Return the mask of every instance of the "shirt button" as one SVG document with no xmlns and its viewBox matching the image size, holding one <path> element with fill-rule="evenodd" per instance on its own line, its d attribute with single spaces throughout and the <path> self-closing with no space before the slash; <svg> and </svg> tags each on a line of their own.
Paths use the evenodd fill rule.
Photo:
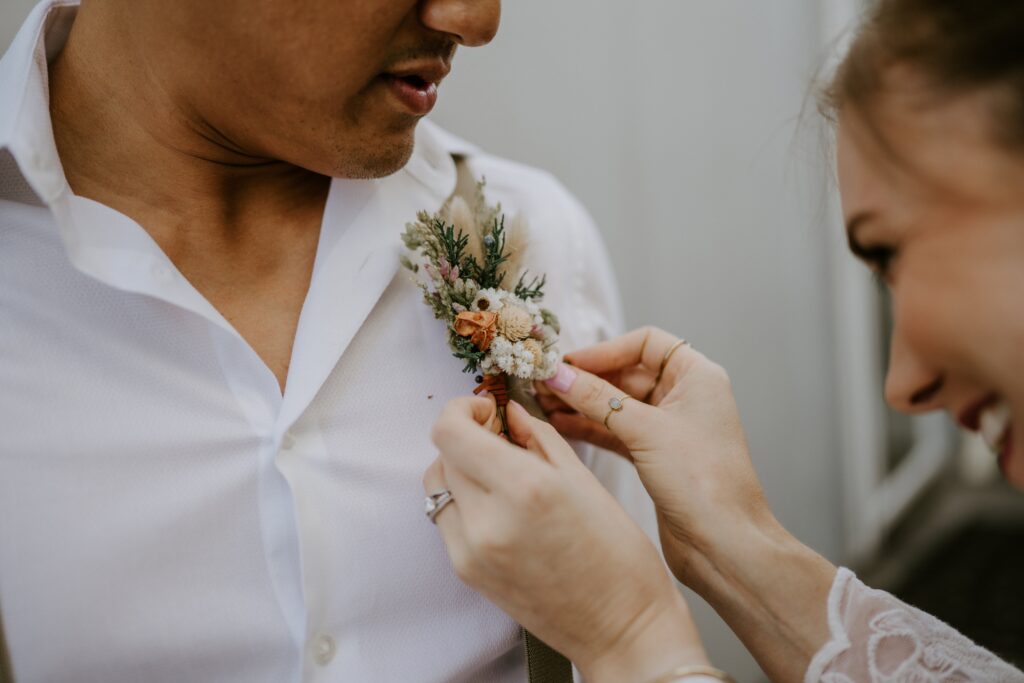
<svg viewBox="0 0 1024 683">
<path fill-rule="evenodd" d="M 173 277 L 173 273 L 168 266 L 161 264 L 157 264 L 152 269 L 152 274 L 154 278 L 160 282 L 165 283 L 169 282 Z"/>
<path fill-rule="evenodd" d="M 283 435 L 281 445 L 283 450 L 291 450 L 295 446 L 296 440 L 294 436 L 290 430 Z"/>
<path fill-rule="evenodd" d="M 317 664 L 324 667 L 332 661 L 336 653 L 336 644 L 334 639 L 330 635 L 322 634 L 316 640 L 314 646 L 314 657 Z"/>
</svg>

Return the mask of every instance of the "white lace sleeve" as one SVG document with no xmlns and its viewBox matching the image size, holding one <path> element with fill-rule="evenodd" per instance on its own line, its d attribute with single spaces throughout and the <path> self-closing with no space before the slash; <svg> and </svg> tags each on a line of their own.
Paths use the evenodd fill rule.
<svg viewBox="0 0 1024 683">
<path fill-rule="evenodd" d="M 937 619 L 902 602 L 888 593 L 868 588 L 848 569 L 839 569 L 831 590 L 828 605 L 830 640 L 814 657 L 805 676 L 806 683 L 1024 683 L 1024 673 L 998 658 Z"/>
</svg>

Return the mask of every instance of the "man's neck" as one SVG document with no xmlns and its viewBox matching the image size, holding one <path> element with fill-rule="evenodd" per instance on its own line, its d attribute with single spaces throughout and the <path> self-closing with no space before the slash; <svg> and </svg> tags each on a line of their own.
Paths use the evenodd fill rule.
<svg viewBox="0 0 1024 683">
<path fill-rule="evenodd" d="M 224 316 L 259 355 L 284 389 L 297 325 L 311 279 L 329 178 L 246 151 L 210 125 L 190 99 L 198 88 L 209 87 L 200 73 L 176 74 L 174 65 L 148 63 L 144 32 L 119 26 L 116 17 L 101 14 L 116 3 L 86 3 L 79 12 L 65 48 L 50 69 L 51 114 L 58 152 L 73 191 L 130 216 L 148 232 L 185 277 Z"/>
<path fill-rule="evenodd" d="M 202 87 L 202 74 L 192 74 L 180 81 L 162 65 L 147 62 L 143 36 L 119 24 L 117 16 L 105 12 L 105 4 L 87 4 L 80 10 L 66 47 L 50 68 L 51 113 L 56 143 L 66 175 L 74 192 L 114 208 L 139 222 L 174 261 L 198 249 L 230 252 L 286 243 L 292 230 L 305 231 L 318 228 L 329 179 L 285 163 L 249 153 L 212 126 L 190 100 L 188 88 Z"/>
</svg>

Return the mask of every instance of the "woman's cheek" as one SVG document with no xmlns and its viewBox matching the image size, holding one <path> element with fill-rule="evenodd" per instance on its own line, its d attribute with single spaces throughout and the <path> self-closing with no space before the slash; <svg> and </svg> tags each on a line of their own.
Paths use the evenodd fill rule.
<svg viewBox="0 0 1024 683">
<path fill-rule="evenodd" d="M 1024 426 L 1024 417 L 1021 410 L 1024 406 L 1014 405 L 1013 409 L 1012 436 L 1011 434 L 1012 444 L 1008 457 L 1001 461 L 1001 469 L 1006 480 L 1018 489 L 1024 490 Z"/>
<path fill-rule="evenodd" d="M 921 363 L 939 372 L 948 371 L 962 364 L 976 341 L 963 324 L 964 319 L 972 315 L 958 295 L 951 292 L 949 296 L 937 297 L 934 292 L 941 286 L 930 287 L 927 281 L 908 272 L 906 278 L 891 289 L 893 320 L 894 327 L 909 349 L 913 350 Z"/>
</svg>

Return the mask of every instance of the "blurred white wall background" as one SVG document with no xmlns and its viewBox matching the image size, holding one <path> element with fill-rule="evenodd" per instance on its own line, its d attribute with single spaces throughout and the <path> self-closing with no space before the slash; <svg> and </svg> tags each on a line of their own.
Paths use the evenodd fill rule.
<svg viewBox="0 0 1024 683">
<path fill-rule="evenodd" d="M 36 0 L 0 0 L 0 48 L 5 50 L 14 37 L 22 22 L 36 2 Z"/>
<path fill-rule="evenodd" d="M 837 222 L 823 207 L 828 173 L 813 125 L 798 131 L 801 109 L 808 105 L 809 82 L 822 60 L 821 0 L 646 0 L 642 3 L 596 3 L 591 0 L 516 0 L 505 3 L 502 32 L 488 49 L 461 51 L 434 120 L 491 151 L 553 171 L 584 201 L 601 226 L 618 273 L 631 327 L 651 322 L 684 336 L 731 371 L 758 470 L 774 508 L 786 527 L 831 558 L 838 559 L 842 543 L 834 361 L 829 283 L 830 235 Z M 713 658 L 741 681 L 757 680 L 759 669 L 706 605 L 694 604 Z M 0 46 L 6 47 L 33 3 L 29 0 L 0 0 Z"/>
</svg>

